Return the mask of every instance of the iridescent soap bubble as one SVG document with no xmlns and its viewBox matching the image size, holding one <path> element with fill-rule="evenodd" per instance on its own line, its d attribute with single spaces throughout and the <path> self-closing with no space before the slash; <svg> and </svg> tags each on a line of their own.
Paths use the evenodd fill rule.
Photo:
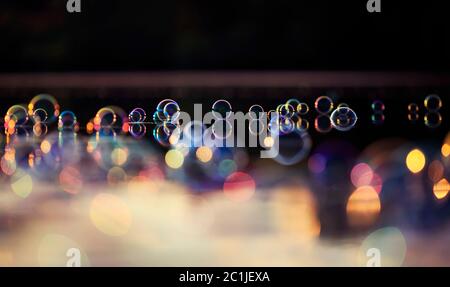
<svg viewBox="0 0 450 287">
<path fill-rule="evenodd" d="M 174 101 L 170 102 L 169 102 L 164 106 L 163 111 L 165 117 L 168 121 L 172 121 L 173 122 L 177 120 L 180 114 L 180 108 L 178 104 Z"/>
<path fill-rule="evenodd" d="M 440 126 L 442 122 L 442 117 L 440 113 L 438 112 L 430 112 L 425 115 L 424 120 L 425 125 L 430 128 L 436 128 Z"/>
<path fill-rule="evenodd" d="M 331 131 L 333 126 L 332 125 L 330 117 L 326 115 L 321 115 L 317 117 L 316 118 L 314 124 L 316 131 L 318 131 L 320 133 L 327 133 Z"/>
<path fill-rule="evenodd" d="M 332 124 L 334 128 L 340 131 L 347 131 L 353 128 L 357 122 L 358 118 L 356 114 L 351 108 L 345 107 L 337 107 L 339 108 L 335 109 L 331 115 L 330 119 Z"/>
<path fill-rule="evenodd" d="M 380 113 L 374 113 L 376 114 L 372 114 L 371 119 L 373 124 L 378 125 L 380 125 L 384 123 L 385 119 L 385 118 L 384 114 Z"/>
<path fill-rule="evenodd" d="M 302 131 L 307 131 L 309 128 L 309 121 L 305 119 L 301 118 L 299 118 L 299 119 L 296 123 L 296 129 L 299 131 L 304 132 Z"/>
<path fill-rule="evenodd" d="M 297 106 L 297 113 L 300 115 L 306 115 L 309 111 L 309 106 L 305 103 L 299 103 Z"/>
<path fill-rule="evenodd" d="M 19 126 L 24 125 L 28 122 L 29 119 L 28 114 L 26 108 L 20 105 L 15 105 L 11 107 L 10 107 L 7 112 L 5 116 L 5 126 L 9 124 L 10 120 L 11 121 L 13 122 L 15 126 Z"/>
<path fill-rule="evenodd" d="M 158 103 L 156 110 L 154 114 L 154 120 L 158 122 L 159 121 L 175 121 L 178 116 L 179 116 L 179 106 L 174 100 L 170 99 L 164 99 Z"/>
<path fill-rule="evenodd" d="M 408 120 L 414 122 L 418 120 L 419 120 L 419 114 L 417 113 L 409 113 L 408 116 Z"/>
<path fill-rule="evenodd" d="M 298 99 L 292 98 L 290 99 L 285 103 L 292 106 L 294 107 L 294 108 L 298 106 L 300 103 L 300 101 Z"/>
<path fill-rule="evenodd" d="M 68 130 L 76 130 L 78 125 L 77 117 L 76 116 L 72 111 L 64 111 L 59 115 L 58 120 L 58 129 L 59 131 Z"/>
<path fill-rule="evenodd" d="M 128 116 L 130 124 L 131 123 L 141 123 L 145 121 L 146 119 L 146 111 L 141 108 L 135 108 L 130 112 Z"/>
<path fill-rule="evenodd" d="M 213 116 L 217 119 L 225 119 L 231 116 L 232 106 L 228 101 L 221 99 L 222 100 L 218 100 L 213 104 L 212 109 Z"/>
<path fill-rule="evenodd" d="M 288 134 L 295 130 L 295 125 L 294 121 L 290 118 L 282 118 L 284 119 L 280 119 L 279 127 L 279 131 L 283 134 Z"/>
<path fill-rule="evenodd" d="M 432 112 L 434 112 L 439 111 L 442 106 L 442 102 L 441 98 L 437 95 L 436 94 L 432 94 L 430 95 L 429 95 L 425 98 L 424 103 L 425 108 Z"/>
<path fill-rule="evenodd" d="M 290 118 L 294 115 L 295 111 L 295 109 L 292 105 L 285 103 L 287 104 L 280 105 L 279 108 L 279 115 L 283 118 Z"/>
<path fill-rule="evenodd" d="M 418 113 L 419 111 L 419 106 L 415 103 L 410 103 L 408 106 L 408 112 L 413 113 Z"/>
<path fill-rule="evenodd" d="M 141 124 L 137 123 L 139 124 L 134 124 L 129 126 L 129 132 L 134 138 L 138 139 L 143 138 L 146 134 L 146 126 L 143 124 Z"/>
<path fill-rule="evenodd" d="M 371 106 L 372 110 L 376 113 L 380 113 L 384 112 L 385 108 L 385 107 L 384 103 L 380 100 L 376 100 L 374 101 L 373 101 Z"/>
<path fill-rule="evenodd" d="M 231 136 L 233 132 L 233 127 L 231 123 L 227 120 L 225 119 L 221 119 L 215 121 L 212 126 L 212 132 L 216 139 L 225 139 Z"/>
<path fill-rule="evenodd" d="M 264 109 L 259 105 L 252 105 L 249 109 L 249 115 L 251 119 L 259 119 L 264 112 Z"/>
<path fill-rule="evenodd" d="M 332 111 L 334 106 L 333 102 L 330 97 L 325 96 L 321 96 L 317 98 L 314 104 L 316 111 L 320 114 L 327 114 Z"/>
<path fill-rule="evenodd" d="M 35 123 L 40 123 L 40 122 L 44 123 L 47 122 L 48 116 L 48 112 L 41 108 L 39 108 L 33 111 L 32 117 Z"/>
<path fill-rule="evenodd" d="M 58 103 L 54 97 L 48 94 L 39 94 L 32 99 L 28 105 L 28 112 L 29 116 L 33 116 L 40 115 L 36 112 L 39 110 L 45 112 L 46 116 L 45 120 L 41 115 L 40 122 L 52 122 L 56 120 L 59 115 L 60 111 L 60 107 Z"/>
</svg>

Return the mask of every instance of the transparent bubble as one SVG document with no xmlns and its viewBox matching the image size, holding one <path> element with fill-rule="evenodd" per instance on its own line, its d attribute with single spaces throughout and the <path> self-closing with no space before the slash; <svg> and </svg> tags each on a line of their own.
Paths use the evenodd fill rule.
<svg viewBox="0 0 450 287">
<path fill-rule="evenodd" d="M 417 113 L 409 113 L 408 116 L 408 120 L 414 122 L 419 120 L 419 114 Z"/>
<path fill-rule="evenodd" d="M 289 134 L 289 133 L 293 132 L 296 126 L 294 122 L 291 118 L 282 118 L 284 119 L 280 119 L 279 127 L 279 131 L 283 134 Z"/>
<path fill-rule="evenodd" d="M 45 136 L 48 132 L 48 128 L 47 124 L 40 122 L 38 122 L 33 125 L 33 131 L 34 135 L 38 137 L 43 136 Z"/>
<path fill-rule="evenodd" d="M 306 115 L 309 111 L 309 106 L 305 103 L 299 103 L 297 106 L 297 113 L 300 115 Z"/>
<path fill-rule="evenodd" d="M 299 131 L 304 132 L 302 131 L 307 131 L 309 128 L 309 121 L 305 119 L 301 118 L 299 118 L 299 119 L 296 123 L 296 129 Z"/>
<path fill-rule="evenodd" d="M 442 102 L 441 98 L 437 95 L 436 94 L 432 94 L 432 95 L 427 96 L 424 101 L 424 104 L 425 108 L 432 112 L 434 112 L 439 111 L 442 106 Z"/>
<path fill-rule="evenodd" d="M 314 126 L 317 132 L 322 133 L 327 133 L 331 131 L 333 126 L 332 125 L 330 117 L 326 115 L 322 115 L 315 118 Z"/>
<path fill-rule="evenodd" d="M 54 97 L 48 94 L 39 94 L 32 99 L 28 105 L 28 112 L 29 116 L 34 116 L 38 110 L 44 110 L 47 116 L 45 119 L 41 116 L 40 121 L 45 122 L 54 122 L 59 115 L 60 111 L 60 107 L 58 103 Z"/>
<path fill-rule="evenodd" d="M 130 124 L 131 123 L 140 123 L 145 121 L 146 119 L 146 111 L 141 108 L 135 108 L 130 112 L 128 116 Z"/>
<path fill-rule="evenodd" d="M 59 131 L 68 130 L 72 130 L 76 128 L 77 124 L 78 124 L 76 115 L 71 111 L 64 111 L 59 115 L 58 122 L 58 129 Z"/>
<path fill-rule="evenodd" d="M 217 119 L 224 119 L 229 118 L 231 114 L 229 113 L 232 111 L 232 107 L 230 103 L 228 101 L 221 99 L 222 100 L 218 100 L 213 104 L 212 109 L 213 116 Z"/>
<path fill-rule="evenodd" d="M 129 132 L 134 138 L 138 139 L 142 138 L 146 135 L 147 129 L 145 125 L 143 124 L 139 124 L 140 123 L 136 124 L 131 124 L 129 127 Z"/>
<path fill-rule="evenodd" d="M 351 108 L 345 107 L 338 107 L 337 109 L 333 111 L 330 118 L 332 124 L 334 128 L 340 131 L 347 131 L 353 128 L 355 125 L 358 119 L 356 114 Z"/>
<path fill-rule="evenodd" d="M 177 120 L 180 114 L 180 108 L 178 104 L 174 101 L 166 104 L 163 109 L 163 112 L 166 119 L 173 122 Z"/>
<path fill-rule="evenodd" d="M 98 130 L 102 127 L 111 127 L 115 124 L 117 120 L 117 116 L 114 110 L 110 107 L 104 107 L 98 111 L 94 119 L 94 123 L 97 127 L 97 131 Z"/>
<path fill-rule="evenodd" d="M 371 119 L 373 124 L 378 125 L 380 125 L 384 123 L 385 119 L 385 118 L 384 114 L 380 113 L 375 113 L 377 114 L 372 114 Z"/>
<path fill-rule="evenodd" d="M 438 112 L 430 112 L 425 115 L 424 120 L 425 125 L 430 128 L 436 128 L 440 126 L 442 122 L 442 117 L 440 113 Z"/>
<path fill-rule="evenodd" d="M 290 118 L 295 114 L 295 110 L 293 106 L 289 104 L 284 104 L 280 106 L 279 107 L 279 114 L 281 118 Z"/>
<path fill-rule="evenodd" d="M 225 139 L 231 136 L 233 132 L 233 127 L 231 123 L 227 120 L 221 119 L 223 120 L 216 120 L 212 126 L 212 132 L 216 139 Z"/>
<path fill-rule="evenodd" d="M 294 107 L 294 108 L 298 106 L 300 103 L 301 102 L 297 99 L 294 98 L 290 99 L 285 103 L 292 106 Z"/>
<path fill-rule="evenodd" d="M 264 109 L 259 105 L 252 105 L 249 109 L 249 115 L 251 119 L 259 119 L 262 114 L 264 113 Z"/>
<path fill-rule="evenodd" d="M 29 119 L 27 111 L 24 106 L 19 105 L 15 105 L 11 107 L 10 107 L 7 112 L 5 116 L 5 124 L 7 124 L 11 121 L 13 121 L 16 126 L 18 126 L 25 125 L 28 121 Z"/>
<path fill-rule="evenodd" d="M 274 160 L 280 164 L 287 166 L 293 165 L 298 163 L 307 157 L 310 152 L 312 143 L 308 133 L 295 130 L 288 134 L 280 136 L 278 140 L 279 140 L 278 152 L 274 158 Z"/>
<path fill-rule="evenodd" d="M 257 135 L 262 134 L 265 130 L 265 122 L 260 119 L 251 119 L 249 125 L 249 132 L 253 135 Z"/>
<path fill-rule="evenodd" d="M 381 113 L 385 110 L 385 106 L 383 102 L 380 100 L 377 100 L 373 101 L 371 106 L 372 110 L 376 113 Z"/>
<path fill-rule="evenodd" d="M 332 111 L 334 106 L 333 102 L 330 97 L 325 96 L 321 96 L 317 98 L 314 104 L 316 111 L 321 114 L 327 114 Z"/>
<path fill-rule="evenodd" d="M 419 106 L 415 103 L 410 103 L 408 106 L 408 111 L 411 113 L 418 113 L 419 111 Z"/>
<path fill-rule="evenodd" d="M 38 123 L 41 122 L 45 123 L 46 122 L 48 118 L 48 114 L 44 109 L 40 108 L 39 108 L 35 110 L 34 111 L 32 116 L 34 121 L 34 122 Z"/>
</svg>

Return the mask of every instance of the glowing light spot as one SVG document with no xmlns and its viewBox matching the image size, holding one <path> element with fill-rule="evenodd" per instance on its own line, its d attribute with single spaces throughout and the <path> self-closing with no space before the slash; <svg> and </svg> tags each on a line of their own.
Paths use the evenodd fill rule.
<svg viewBox="0 0 450 287">
<path fill-rule="evenodd" d="M 374 174 L 372 169 L 368 164 L 364 163 L 359 163 L 352 168 L 351 175 L 350 175 L 352 183 L 355 187 L 359 187 L 369 185 L 372 181 Z"/>
<path fill-rule="evenodd" d="M 237 170 L 237 166 L 235 162 L 233 160 L 229 159 L 224 159 L 226 160 L 222 160 L 219 164 L 218 171 L 221 176 L 225 178 L 226 177 Z"/>
<path fill-rule="evenodd" d="M 200 147 L 199 147 L 196 152 L 196 155 L 199 161 L 206 163 L 210 161 L 212 159 L 213 155 L 211 148 L 204 146 Z"/>
<path fill-rule="evenodd" d="M 426 161 L 425 154 L 424 156 L 423 152 L 418 149 L 413 149 L 415 150 L 410 151 L 407 156 L 406 159 L 406 165 L 409 170 L 413 173 L 419 173 L 424 168 Z"/>
<path fill-rule="evenodd" d="M 450 156 L 450 144 L 446 143 L 445 143 L 442 145 L 441 152 L 444 157 L 446 157 Z"/>
<path fill-rule="evenodd" d="M 263 142 L 263 143 L 266 148 L 270 148 L 273 147 L 274 143 L 274 139 L 271 137 L 269 136 L 265 138 Z"/>
<path fill-rule="evenodd" d="M 132 223 L 132 216 L 128 206 L 118 197 L 110 194 L 100 193 L 92 200 L 90 207 L 90 217 L 92 222 L 97 229 L 107 235 L 112 236 L 122 236 L 128 233 Z"/>
<path fill-rule="evenodd" d="M 51 150 L 52 147 L 50 142 L 46 140 L 42 141 L 42 142 L 40 146 L 41 150 L 44 154 L 48 154 Z"/>
<path fill-rule="evenodd" d="M 428 170 L 428 175 L 430 180 L 434 183 L 438 182 L 443 177 L 444 173 L 444 168 L 443 164 L 439 161 L 437 160 L 435 160 L 429 165 Z"/>
<path fill-rule="evenodd" d="M 255 182 L 251 176 L 245 173 L 241 172 L 235 172 L 226 178 L 224 183 L 223 188 L 225 195 L 230 199 L 236 202 L 243 202 L 248 200 L 254 195 L 256 186 Z"/>
<path fill-rule="evenodd" d="M 447 195 L 450 191 L 450 185 L 447 179 L 443 178 L 433 186 L 433 192 L 436 198 L 440 200 L 446 197 Z"/>
<path fill-rule="evenodd" d="M 11 188 L 13 192 L 17 195 L 22 198 L 27 198 L 32 191 L 33 187 L 33 182 L 31 176 L 24 171 L 19 169 L 14 174 L 11 179 Z"/>
<path fill-rule="evenodd" d="M 178 169 L 183 166 L 184 160 L 184 156 L 182 152 L 178 150 L 174 149 L 172 149 L 167 152 L 165 156 L 165 161 L 168 167 L 172 168 L 173 169 Z"/>
<path fill-rule="evenodd" d="M 126 163 L 126 162 L 128 158 L 128 152 L 126 149 L 122 148 L 116 148 L 112 151 L 111 155 L 111 158 L 112 162 L 116 165 L 121 166 Z"/>
<path fill-rule="evenodd" d="M 116 185 L 125 182 L 127 178 L 127 174 L 126 173 L 122 168 L 118 167 L 112 167 L 108 172 L 107 176 L 107 180 L 110 185 Z"/>
<path fill-rule="evenodd" d="M 348 200 L 346 208 L 347 213 L 348 221 L 351 226 L 359 227 L 364 226 L 369 226 L 375 222 L 379 214 L 381 209 L 381 205 L 380 200 L 378 194 L 374 188 L 370 186 L 363 186 L 356 189 L 351 195 Z"/>
<path fill-rule="evenodd" d="M 326 158 L 320 154 L 315 154 L 311 156 L 308 161 L 308 166 L 311 172 L 319 174 L 320 173 L 321 173 L 325 170 L 326 166 Z"/>
<path fill-rule="evenodd" d="M 69 166 L 66 166 L 60 173 L 59 178 L 60 184 L 63 190 L 71 194 L 76 194 L 82 189 L 83 183 L 80 172 L 77 168 Z"/>
<path fill-rule="evenodd" d="M 93 123 L 92 122 L 88 122 L 86 126 L 86 130 L 88 134 L 92 134 L 94 130 L 94 128 L 95 128 Z"/>
<path fill-rule="evenodd" d="M 0 162 L 0 166 L 2 171 L 7 175 L 13 175 L 16 170 L 17 166 L 15 158 L 9 158 L 9 157 L 6 153 L 2 158 Z"/>
</svg>

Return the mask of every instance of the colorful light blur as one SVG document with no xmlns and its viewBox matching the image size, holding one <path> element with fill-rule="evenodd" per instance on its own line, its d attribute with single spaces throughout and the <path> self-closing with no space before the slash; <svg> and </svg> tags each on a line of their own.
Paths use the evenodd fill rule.
<svg viewBox="0 0 450 287">
<path fill-rule="evenodd" d="M 409 152 L 406 158 L 406 165 L 409 170 L 413 173 L 418 173 L 422 171 L 425 166 L 426 162 L 426 158 L 424 154 L 421 150 L 417 149 L 413 149 L 413 150 Z"/>
</svg>

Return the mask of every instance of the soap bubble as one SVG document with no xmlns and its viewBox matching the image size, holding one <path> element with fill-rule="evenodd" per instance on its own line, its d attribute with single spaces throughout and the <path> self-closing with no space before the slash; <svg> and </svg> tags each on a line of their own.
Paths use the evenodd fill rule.
<svg viewBox="0 0 450 287">
<path fill-rule="evenodd" d="M 371 106 L 372 110 L 376 113 L 381 113 L 385 110 L 385 106 L 383 102 L 380 100 L 377 100 L 373 101 Z"/>
<path fill-rule="evenodd" d="M 317 98 L 314 104 L 316 111 L 321 114 L 327 114 L 332 111 L 334 105 L 332 99 L 326 96 L 321 96 Z"/>
<path fill-rule="evenodd" d="M 297 105 L 297 113 L 300 115 L 306 115 L 309 111 L 309 106 L 305 103 L 301 103 Z"/>
<path fill-rule="evenodd" d="M 358 119 L 356 114 L 351 108 L 345 107 L 340 107 L 333 111 L 330 118 L 332 124 L 334 128 L 340 131 L 347 131 L 353 128 L 355 125 Z"/>
<path fill-rule="evenodd" d="M 436 94 L 432 94 L 432 95 L 427 96 L 424 101 L 424 104 L 425 108 L 432 112 L 435 112 L 439 110 L 442 106 L 442 102 L 441 98 L 437 95 Z"/>
<path fill-rule="evenodd" d="M 217 119 L 224 119 L 229 118 L 231 114 L 229 113 L 232 111 L 232 107 L 230 103 L 228 101 L 221 99 L 222 100 L 218 100 L 213 104 L 212 109 L 213 116 Z"/>
</svg>

